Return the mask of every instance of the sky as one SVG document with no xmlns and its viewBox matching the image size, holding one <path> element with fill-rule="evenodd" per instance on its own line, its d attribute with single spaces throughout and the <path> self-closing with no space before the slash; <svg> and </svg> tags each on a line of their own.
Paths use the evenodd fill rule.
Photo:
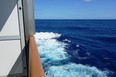
<svg viewBox="0 0 116 77">
<path fill-rule="evenodd" d="M 34 7 L 35 19 L 116 19 L 116 0 L 34 0 Z"/>
</svg>

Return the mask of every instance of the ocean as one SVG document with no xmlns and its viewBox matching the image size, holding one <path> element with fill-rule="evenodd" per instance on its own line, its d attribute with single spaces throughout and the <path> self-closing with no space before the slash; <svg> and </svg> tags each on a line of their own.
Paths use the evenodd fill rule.
<svg viewBox="0 0 116 77">
<path fill-rule="evenodd" d="M 36 26 L 36 31 L 35 36 L 37 44 L 42 62 L 46 77 L 116 77 L 116 20 L 59 20 L 61 19 L 55 20 L 37 20 L 36 18 L 35 22 Z"/>
</svg>

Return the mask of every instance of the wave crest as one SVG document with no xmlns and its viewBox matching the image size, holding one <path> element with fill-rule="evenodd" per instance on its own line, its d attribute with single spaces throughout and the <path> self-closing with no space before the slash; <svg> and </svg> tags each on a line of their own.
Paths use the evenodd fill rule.
<svg viewBox="0 0 116 77">
<path fill-rule="evenodd" d="M 38 32 L 40 33 L 35 33 L 35 38 L 38 39 L 49 39 L 58 38 L 62 35 L 61 34 L 50 32 Z"/>
</svg>

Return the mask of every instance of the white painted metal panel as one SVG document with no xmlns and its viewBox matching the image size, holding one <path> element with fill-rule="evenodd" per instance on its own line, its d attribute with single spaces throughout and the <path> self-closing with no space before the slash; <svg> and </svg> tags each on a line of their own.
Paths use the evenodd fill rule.
<svg viewBox="0 0 116 77">
<path fill-rule="evenodd" d="M 0 32 L 0 36 L 4 36 L 15 35 L 19 35 L 19 27 L 18 16 L 17 7 L 17 3 L 14 7 L 14 8 L 7 20 L 4 25 Z M 7 10 L 9 9 L 5 9 L 3 10 Z M 4 5 L 6 5 L 5 3 Z M 10 6 L 9 5 L 9 7 L 10 7 Z"/>
<path fill-rule="evenodd" d="M 11 70 L 13 67 L 15 63 L 19 57 L 19 56 L 21 53 L 20 40 L 14 40 L 10 41 L 0 41 L 0 76 L 8 75 L 9 73 L 9 72 L 11 72 Z M 24 71 L 22 70 L 19 71 L 14 73 L 13 74 L 17 73 L 21 73 Z M 18 63 L 18 64 L 22 63 L 22 61 Z M 21 56 L 20 59 L 22 60 Z M 16 69 L 19 67 L 15 68 Z M 20 69 L 22 69 L 21 67 Z M 13 73 L 11 73 L 9 74 L 11 74 Z"/>
</svg>

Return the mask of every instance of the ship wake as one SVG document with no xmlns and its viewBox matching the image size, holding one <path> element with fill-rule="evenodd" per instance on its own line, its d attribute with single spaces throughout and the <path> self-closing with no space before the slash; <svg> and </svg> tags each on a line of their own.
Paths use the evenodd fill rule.
<svg viewBox="0 0 116 77">
<path fill-rule="evenodd" d="M 41 33 L 37 33 L 36 32 L 35 37 L 39 51 L 43 66 L 43 67 L 45 71 L 46 77 L 107 77 L 108 71 L 102 71 L 97 68 L 94 66 L 85 65 L 81 64 L 77 64 L 70 61 L 70 55 L 66 52 L 65 47 L 69 44 L 66 42 L 67 40 L 63 41 L 61 41 L 63 42 L 56 40 L 62 36 L 61 34 L 50 32 L 39 32 Z M 69 42 L 72 42 L 70 41 L 68 39 L 68 43 Z M 78 45 L 77 45 L 78 47 L 80 46 Z"/>
</svg>

